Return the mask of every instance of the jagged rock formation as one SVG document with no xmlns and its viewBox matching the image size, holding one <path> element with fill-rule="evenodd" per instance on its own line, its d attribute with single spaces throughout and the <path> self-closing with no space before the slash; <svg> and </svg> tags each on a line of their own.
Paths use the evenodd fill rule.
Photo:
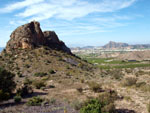
<svg viewBox="0 0 150 113">
<path fill-rule="evenodd" d="M 61 50 L 70 54 L 71 54 L 71 53 L 70 49 L 66 46 L 64 42 L 60 41 L 58 37 L 54 31 L 48 31 L 42 32 L 41 28 L 40 27 L 40 23 L 35 21 L 33 21 L 29 23 L 21 26 L 19 27 L 14 31 L 13 32 L 10 37 L 12 38 L 8 41 L 6 48 L 6 51 L 9 51 L 21 48 L 22 49 L 32 49 L 36 48 L 40 46 L 47 46 L 51 48 Z"/>
</svg>

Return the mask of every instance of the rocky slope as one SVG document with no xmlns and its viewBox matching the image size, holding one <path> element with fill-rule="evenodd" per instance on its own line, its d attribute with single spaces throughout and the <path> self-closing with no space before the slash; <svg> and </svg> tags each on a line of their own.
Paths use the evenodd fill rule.
<svg viewBox="0 0 150 113">
<path fill-rule="evenodd" d="M 65 44 L 63 41 L 60 41 L 57 35 L 54 31 L 44 31 L 43 33 L 40 27 L 40 23 L 34 21 L 27 24 L 23 25 L 19 27 L 14 31 L 13 32 L 10 37 L 11 37 L 7 44 L 6 49 L 4 49 L 0 56 L 0 64 L 8 70 L 14 73 L 19 76 L 26 77 L 34 78 L 35 73 L 44 73 L 49 76 L 49 71 L 53 71 L 55 72 L 57 76 L 72 76 L 76 75 L 77 76 L 82 76 L 81 72 L 83 72 L 83 76 L 90 68 L 92 71 L 92 65 L 91 65 L 72 54 L 70 50 Z M 62 79 L 61 77 L 59 78 Z"/>
</svg>

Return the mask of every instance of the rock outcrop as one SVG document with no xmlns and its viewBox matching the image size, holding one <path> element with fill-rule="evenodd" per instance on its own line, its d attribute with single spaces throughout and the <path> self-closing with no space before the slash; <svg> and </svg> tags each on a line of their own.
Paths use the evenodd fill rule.
<svg viewBox="0 0 150 113">
<path fill-rule="evenodd" d="M 17 49 L 32 49 L 42 46 L 47 46 L 51 48 L 61 50 L 70 54 L 71 54 L 71 53 L 70 49 L 66 46 L 64 42 L 60 41 L 58 37 L 54 31 L 48 31 L 42 32 L 41 28 L 40 27 L 40 23 L 35 21 L 31 22 L 27 24 L 23 25 L 19 27 L 14 31 L 12 33 L 10 37 L 11 37 L 7 44 L 6 49 L 6 51 L 11 51 Z"/>
</svg>

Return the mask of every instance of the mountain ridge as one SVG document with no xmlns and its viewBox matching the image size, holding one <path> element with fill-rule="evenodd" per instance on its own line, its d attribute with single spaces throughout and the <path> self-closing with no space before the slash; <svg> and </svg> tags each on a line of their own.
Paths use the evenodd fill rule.
<svg viewBox="0 0 150 113">
<path fill-rule="evenodd" d="M 127 49 L 125 48 L 132 49 L 149 49 L 150 48 L 150 44 L 130 44 L 122 42 L 109 41 L 108 43 L 102 46 L 90 46 L 78 47 L 74 47 L 70 48 L 73 49 L 71 50 L 79 48 L 80 49 L 92 49 L 96 48 L 109 49 Z"/>
</svg>

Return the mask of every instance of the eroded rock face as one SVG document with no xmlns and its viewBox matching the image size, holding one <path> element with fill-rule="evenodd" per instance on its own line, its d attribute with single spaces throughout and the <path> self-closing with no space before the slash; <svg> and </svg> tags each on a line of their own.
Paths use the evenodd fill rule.
<svg viewBox="0 0 150 113">
<path fill-rule="evenodd" d="M 57 35 L 54 31 L 44 31 L 43 33 L 46 40 L 46 41 L 45 45 L 51 48 L 56 48 L 60 50 L 64 51 L 68 53 L 71 53 L 70 49 L 66 46 L 64 42 L 60 41 Z"/>
<path fill-rule="evenodd" d="M 44 36 L 40 28 L 40 24 L 39 23 L 34 21 L 34 22 L 29 23 L 21 26 L 19 27 L 14 31 L 13 32 L 10 37 L 12 38 L 8 41 L 6 48 L 6 50 L 9 50 L 7 51 L 14 49 L 22 48 L 23 49 L 29 49 L 27 48 L 31 49 L 37 46 L 42 45 L 44 44 L 46 40 L 45 41 Z"/>
<path fill-rule="evenodd" d="M 33 49 L 40 46 L 47 46 L 51 48 L 60 49 L 58 50 L 63 50 L 64 52 L 71 53 L 70 49 L 66 47 L 66 45 L 61 41 L 60 41 L 58 37 L 54 31 L 46 31 L 43 33 L 40 27 L 40 23 L 35 21 L 34 21 L 32 22 L 31 22 L 27 24 L 23 25 L 19 27 L 14 31 L 12 33 L 10 37 L 11 37 L 7 44 L 6 49 L 6 51 L 11 51 L 17 49 Z"/>
</svg>

